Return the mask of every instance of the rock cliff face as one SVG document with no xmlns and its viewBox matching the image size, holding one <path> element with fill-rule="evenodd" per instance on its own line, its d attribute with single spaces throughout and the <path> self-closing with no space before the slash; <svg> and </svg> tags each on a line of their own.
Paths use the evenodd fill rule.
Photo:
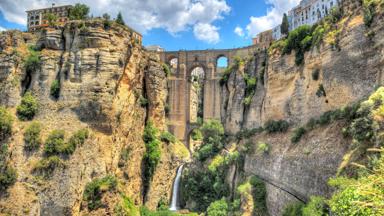
<svg viewBox="0 0 384 216">
<path fill-rule="evenodd" d="M 384 27 L 381 23 L 382 17 L 378 17 L 369 30 L 364 24 L 362 14 L 355 2 L 345 1 L 352 15 L 343 19 L 339 43 L 340 50 L 335 50 L 332 46 L 325 42 L 318 48 L 313 48 L 305 54 L 305 63 L 301 66 L 295 66 L 295 54 L 281 56 L 281 53 L 269 53 L 267 58 L 264 52 L 256 54 L 248 59 L 247 63 L 233 71 L 229 77 L 228 82 L 222 88 L 223 99 L 222 104 L 222 118 L 226 131 L 230 134 L 234 134 L 243 129 L 250 129 L 263 126 L 268 120 L 287 120 L 293 128 L 304 124 L 312 118 L 316 118 L 325 112 L 336 109 L 360 100 L 374 91 L 375 88 L 383 83 L 382 73 L 384 69 Z M 344 124 L 340 122 L 313 131 L 306 135 L 299 144 L 292 144 L 290 140 L 291 131 L 276 135 L 260 134 L 242 142 L 252 142 L 256 147 L 258 142 L 268 143 L 271 147 L 271 152 L 267 155 L 252 153 L 247 155 L 245 161 L 245 171 L 248 176 L 257 175 L 267 182 L 267 203 L 270 215 L 281 215 L 282 210 L 287 203 L 300 200 L 307 201 L 311 195 L 329 196 L 332 190 L 327 184 L 328 178 L 334 176 L 352 140 L 344 139 L 341 132 Z M 250 104 L 247 108 L 244 103 L 246 83 L 244 77 L 246 73 L 258 76 L 257 88 Z M 326 94 L 319 96 L 315 95 L 322 85 Z M 264 60 L 265 66 L 264 83 L 258 74 L 262 73 Z M 366 37 L 369 31 L 375 32 L 375 37 Z M 313 78 L 313 73 L 319 73 L 318 79 Z"/>
<path fill-rule="evenodd" d="M 42 136 L 44 140 L 53 129 L 63 129 L 68 136 L 78 129 L 86 128 L 90 129 L 90 137 L 83 146 L 77 148 L 73 155 L 66 159 L 64 168 L 57 168 L 49 179 L 42 179 L 32 173 L 33 165 L 43 156 L 42 149 L 32 153 L 24 151 L 23 133 L 29 122 L 15 121 L 13 134 L 9 144 L 10 160 L 14 163 L 18 174 L 17 182 L 0 199 L 0 212 L 13 215 L 79 215 L 81 211 L 86 212 L 82 206 L 82 202 L 84 186 L 93 179 L 109 174 L 116 175 L 119 181 L 119 188 L 138 205 L 145 203 L 151 208 L 155 208 L 161 198 L 170 199 L 172 180 L 175 175 L 178 164 L 183 158 L 179 152 L 185 147 L 181 143 L 166 145 L 162 144 L 162 158 L 149 189 L 144 189 L 142 179 L 143 172 L 142 159 L 146 148 L 142 139 L 143 130 L 147 121 L 153 121 L 160 130 L 166 129 L 164 109 L 166 94 L 166 77 L 157 55 L 145 52 L 132 38 L 130 30 L 116 25 L 106 29 L 102 21 L 89 21 L 85 22 L 70 22 L 62 28 L 47 30 L 38 35 L 16 32 L 4 32 L 0 36 L 0 105 L 7 107 L 15 113 L 15 106 L 19 104 L 24 92 L 31 91 L 39 103 L 39 110 L 34 120 L 43 124 Z M 41 67 L 33 72 L 25 70 L 23 59 L 28 53 L 27 47 L 33 45 L 40 51 Z M 50 89 L 53 82 L 58 82 L 61 87 L 58 99 L 51 96 Z M 91 214 L 95 215 L 106 215 L 113 211 L 113 198 L 108 207 Z M 128 159 L 122 160 L 120 155 L 123 150 L 129 151 Z M 139 102 L 141 98 L 148 98 L 148 105 Z"/>
</svg>

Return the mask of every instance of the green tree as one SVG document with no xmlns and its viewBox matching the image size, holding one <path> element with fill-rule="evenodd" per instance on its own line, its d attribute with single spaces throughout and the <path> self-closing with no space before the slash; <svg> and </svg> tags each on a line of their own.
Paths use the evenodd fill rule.
<svg viewBox="0 0 384 216">
<path fill-rule="evenodd" d="M 289 26 L 288 17 L 286 13 L 284 13 L 284 14 L 281 26 L 281 34 L 286 35 L 288 35 L 289 31 Z"/>
<path fill-rule="evenodd" d="M 121 12 L 119 12 L 116 19 L 116 23 L 123 25 L 125 25 L 125 23 L 122 15 Z"/>
<path fill-rule="evenodd" d="M 84 4 L 77 3 L 74 7 L 70 9 L 69 14 L 69 19 L 72 20 L 84 20 L 88 17 L 89 11 L 90 10 L 88 6 Z"/>
<path fill-rule="evenodd" d="M 57 26 L 56 25 L 56 23 L 58 18 L 55 14 L 51 13 L 46 13 L 48 14 L 44 14 L 46 15 L 44 16 L 47 21 L 48 21 L 48 25 L 51 27 Z"/>
</svg>

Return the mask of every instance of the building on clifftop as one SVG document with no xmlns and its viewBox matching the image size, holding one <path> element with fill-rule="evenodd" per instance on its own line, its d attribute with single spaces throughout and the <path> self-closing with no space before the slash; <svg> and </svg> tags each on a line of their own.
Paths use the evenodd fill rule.
<svg viewBox="0 0 384 216">
<path fill-rule="evenodd" d="M 26 11 L 27 15 L 27 23 L 28 31 L 35 31 L 45 27 L 48 27 L 48 20 L 46 20 L 45 15 L 49 13 L 56 15 L 58 19 L 57 18 L 57 22 L 60 26 L 64 24 L 68 21 L 69 11 L 73 6 L 72 5 L 56 6 L 52 3 L 52 7 L 40 9 Z"/>
</svg>

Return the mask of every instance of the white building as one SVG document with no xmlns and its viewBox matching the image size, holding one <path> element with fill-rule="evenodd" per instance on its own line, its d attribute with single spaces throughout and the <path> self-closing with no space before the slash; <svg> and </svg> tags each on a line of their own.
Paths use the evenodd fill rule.
<svg viewBox="0 0 384 216">
<path fill-rule="evenodd" d="M 150 45 L 145 47 L 146 49 L 146 50 L 154 52 L 163 52 L 165 51 L 164 48 L 160 47 L 162 46 L 156 45 Z"/>
<path fill-rule="evenodd" d="M 281 24 L 277 26 L 272 29 L 272 36 L 273 40 L 277 40 L 281 39 L 283 35 L 281 33 Z"/>
<path fill-rule="evenodd" d="M 311 25 L 315 24 L 321 20 L 330 13 L 330 10 L 334 7 L 340 5 L 340 0 L 302 0 L 299 5 L 290 10 L 288 13 L 289 31 L 291 31 L 303 25 Z M 281 39 L 283 35 L 281 33 L 280 24 L 273 29 L 273 40 L 277 40 Z"/>
<path fill-rule="evenodd" d="M 323 18 L 329 14 L 331 9 L 336 6 L 339 5 L 339 0 L 302 0 L 299 5 L 294 8 L 290 11 L 289 10 L 290 22 L 290 26 L 291 26 L 290 30 L 293 30 L 303 25 L 312 25 L 323 19 Z"/>
</svg>

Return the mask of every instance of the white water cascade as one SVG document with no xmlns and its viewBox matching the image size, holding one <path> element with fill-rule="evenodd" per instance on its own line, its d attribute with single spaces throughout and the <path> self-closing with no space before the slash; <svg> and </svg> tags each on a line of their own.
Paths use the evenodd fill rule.
<svg viewBox="0 0 384 216">
<path fill-rule="evenodd" d="M 170 209 L 172 211 L 177 211 L 179 208 L 178 204 L 179 198 L 179 186 L 182 172 L 183 168 L 184 165 L 182 165 L 178 168 L 176 177 L 174 183 L 173 188 L 172 199 Z"/>
</svg>

